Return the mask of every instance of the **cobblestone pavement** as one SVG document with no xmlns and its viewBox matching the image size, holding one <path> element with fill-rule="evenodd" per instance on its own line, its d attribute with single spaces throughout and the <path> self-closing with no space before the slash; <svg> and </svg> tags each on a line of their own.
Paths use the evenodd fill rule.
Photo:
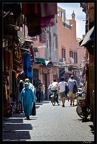
<svg viewBox="0 0 97 144">
<path fill-rule="evenodd" d="M 13 116 L 9 118 L 4 118 L 3 137 L 3 141 L 83 141 L 81 142 L 86 141 L 90 142 L 94 141 L 94 135 L 92 130 L 93 124 L 91 121 L 86 122 L 82 122 L 80 117 L 77 115 L 76 110 L 76 106 L 70 106 L 70 103 L 66 100 L 65 108 L 61 106 L 61 101 L 59 107 L 57 104 L 54 106 L 53 107 L 50 101 L 44 101 L 40 103 L 36 103 L 36 112 L 37 112 L 36 116 L 30 116 L 31 120 L 24 120 L 24 114 L 13 114 Z"/>
</svg>

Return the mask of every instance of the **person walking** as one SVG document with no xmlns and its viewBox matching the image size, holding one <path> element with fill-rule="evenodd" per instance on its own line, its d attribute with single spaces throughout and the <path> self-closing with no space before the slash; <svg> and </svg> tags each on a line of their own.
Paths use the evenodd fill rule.
<svg viewBox="0 0 97 144">
<path fill-rule="evenodd" d="M 73 75 L 71 75 L 68 81 L 69 93 L 70 106 L 72 106 L 73 105 L 74 107 L 74 102 L 76 95 L 77 94 L 73 92 L 74 85 L 75 83 L 78 89 L 77 81 L 75 80 Z"/>
<path fill-rule="evenodd" d="M 29 88 L 29 83 L 27 82 L 26 81 L 24 85 L 26 86 L 22 89 L 22 90 L 20 94 L 19 101 L 19 102 L 23 102 L 21 101 L 23 100 L 24 111 L 26 119 L 29 120 L 30 119 L 30 115 L 32 115 L 32 112 L 33 102 L 37 101 L 35 99 L 34 93 L 30 87 Z"/>
<path fill-rule="evenodd" d="M 29 78 L 27 78 L 26 77 L 25 82 L 28 82 L 29 86 L 32 90 L 34 93 L 35 99 L 37 99 L 36 96 L 35 89 L 34 85 L 30 82 Z"/>
<path fill-rule="evenodd" d="M 50 86 L 52 94 L 54 92 L 57 96 L 57 97 L 56 101 L 59 106 L 58 95 L 58 83 L 55 78 L 54 80 Z"/>
<path fill-rule="evenodd" d="M 41 91 L 41 100 L 42 102 L 45 98 L 45 86 L 42 82 Z"/>
<path fill-rule="evenodd" d="M 23 103 L 21 102 L 20 104 L 19 99 L 20 92 L 22 91 L 22 90 L 24 86 L 24 84 L 23 80 L 19 80 L 18 84 L 17 82 L 16 96 L 16 113 L 20 113 L 19 112 L 23 113 Z"/>
<path fill-rule="evenodd" d="M 41 98 L 41 89 L 42 85 L 41 80 L 38 79 L 36 86 L 36 94 L 37 100 L 40 104 Z"/>
<path fill-rule="evenodd" d="M 49 99 L 51 99 L 51 97 L 50 97 L 53 93 L 52 94 L 51 88 L 53 81 L 52 81 L 48 87 Z"/>
<path fill-rule="evenodd" d="M 62 77 L 60 82 L 58 83 L 60 98 L 61 96 L 62 107 L 65 107 L 66 94 L 65 91 L 65 85 L 69 86 L 68 85 L 66 81 L 64 81 L 64 77 Z"/>
<path fill-rule="evenodd" d="M 28 82 L 29 83 L 29 87 L 32 88 L 32 89 L 35 95 L 35 90 L 34 86 L 30 81 L 28 77 L 27 79 L 26 77 L 25 82 Z"/>
</svg>

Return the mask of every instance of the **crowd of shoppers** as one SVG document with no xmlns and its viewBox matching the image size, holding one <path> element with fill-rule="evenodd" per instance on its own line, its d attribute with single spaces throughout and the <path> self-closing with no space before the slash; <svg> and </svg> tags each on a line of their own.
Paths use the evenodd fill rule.
<svg viewBox="0 0 97 144">
<path fill-rule="evenodd" d="M 30 116 L 32 113 L 33 102 L 42 102 L 40 101 L 44 100 L 45 96 L 45 87 L 43 83 L 38 78 L 34 85 L 32 84 L 28 78 L 27 77 L 24 81 L 22 80 L 18 80 L 16 92 L 16 111 L 19 112 L 23 112 L 23 109 L 25 114 L 26 119 L 30 119 Z M 68 94 L 68 96 L 68 97 L 70 101 L 70 106 L 74 105 L 75 95 L 77 94 L 73 93 L 73 87 L 75 82 L 77 87 L 78 87 L 77 82 L 74 78 L 72 74 L 66 82 L 64 79 L 64 77 L 62 77 L 60 82 L 57 82 L 55 78 L 52 82 L 48 87 L 49 92 L 49 96 L 53 94 L 54 93 L 57 95 L 57 100 L 56 101 L 59 105 L 59 98 L 58 96 L 60 96 L 61 100 L 62 107 L 65 107 L 65 102 Z M 68 86 L 69 90 L 69 91 L 67 95 L 66 93 L 66 85 Z"/>
<path fill-rule="evenodd" d="M 53 93 L 51 92 L 56 91 L 57 93 L 57 98 L 58 96 L 59 95 L 61 99 L 62 107 L 65 107 L 65 102 L 67 98 L 69 102 L 70 99 L 70 106 L 74 106 L 75 96 L 76 98 L 76 91 L 74 94 L 73 88 L 75 84 L 78 90 L 78 85 L 76 80 L 75 80 L 73 75 L 72 74 L 66 82 L 64 78 L 65 77 L 61 77 L 61 81 L 59 82 L 55 81 L 57 80 L 55 78 L 54 81 L 48 86 L 49 94 L 49 98 Z M 66 85 L 68 87 L 69 91 L 70 92 L 66 93 Z M 57 101 L 58 103 L 60 102 L 58 101 Z"/>
</svg>

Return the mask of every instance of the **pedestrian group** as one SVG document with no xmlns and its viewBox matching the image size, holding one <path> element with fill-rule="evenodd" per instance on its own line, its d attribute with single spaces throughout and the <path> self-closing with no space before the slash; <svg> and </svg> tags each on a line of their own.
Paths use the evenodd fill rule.
<svg viewBox="0 0 97 144">
<path fill-rule="evenodd" d="M 24 110 L 25 115 L 25 119 L 29 120 L 31 115 L 32 115 L 32 113 L 33 105 L 36 101 L 40 103 L 41 101 L 45 99 L 45 87 L 41 82 L 41 80 L 37 79 L 36 83 L 34 85 L 30 82 L 29 78 L 26 78 L 24 82 L 22 81 L 24 80 L 18 79 L 16 91 L 16 112 L 18 113 L 21 112 L 22 114 Z M 61 77 L 61 81 L 58 83 L 55 78 L 51 83 L 48 88 L 49 92 L 49 99 L 52 94 L 56 94 L 56 101 L 59 106 L 59 95 L 60 95 L 62 106 L 63 107 L 65 107 L 65 102 L 68 96 L 68 100 L 70 100 L 70 106 L 74 106 L 74 102 L 76 94 L 76 91 L 75 93 L 73 89 L 75 84 L 77 89 L 78 87 L 77 82 L 74 78 L 72 74 L 67 82 L 64 79 L 64 77 Z M 68 87 L 68 92 L 67 90 Z"/>
<path fill-rule="evenodd" d="M 68 102 L 70 99 L 70 106 L 74 106 L 74 102 L 76 95 L 76 94 L 78 87 L 77 81 L 75 80 L 73 75 L 71 75 L 67 83 L 64 79 L 64 77 L 61 77 L 61 81 L 59 83 L 55 81 L 57 80 L 55 79 L 54 78 L 54 82 L 51 83 L 48 88 L 49 92 L 49 98 L 51 96 L 53 91 L 56 91 L 57 95 L 57 99 L 56 102 L 59 103 L 58 101 L 59 97 L 58 99 L 58 94 L 59 94 L 61 99 L 62 107 L 65 107 L 65 102 L 67 98 L 67 94 L 68 96 Z M 74 91 L 74 87 L 76 86 L 76 91 Z M 67 90 L 68 87 L 68 92 Z"/>
</svg>

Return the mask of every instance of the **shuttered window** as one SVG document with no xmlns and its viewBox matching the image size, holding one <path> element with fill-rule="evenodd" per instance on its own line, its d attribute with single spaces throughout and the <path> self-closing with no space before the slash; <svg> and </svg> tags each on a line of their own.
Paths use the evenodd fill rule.
<svg viewBox="0 0 97 144">
<path fill-rule="evenodd" d="M 77 63 L 78 61 L 77 56 L 77 52 L 74 52 L 74 63 Z"/>
<path fill-rule="evenodd" d="M 39 70 L 38 69 L 34 69 L 33 67 L 33 80 L 37 80 L 39 77 Z"/>
<path fill-rule="evenodd" d="M 66 61 L 66 49 L 64 48 L 62 48 L 62 58 L 65 58 Z"/>
<path fill-rule="evenodd" d="M 46 43 L 46 34 L 45 29 L 42 29 L 42 32 L 40 36 L 39 37 L 39 41 L 42 43 Z"/>
<path fill-rule="evenodd" d="M 69 56 L 73 58 L 73 51 L 70 51 L 69 54 Z"/>
</svg>

